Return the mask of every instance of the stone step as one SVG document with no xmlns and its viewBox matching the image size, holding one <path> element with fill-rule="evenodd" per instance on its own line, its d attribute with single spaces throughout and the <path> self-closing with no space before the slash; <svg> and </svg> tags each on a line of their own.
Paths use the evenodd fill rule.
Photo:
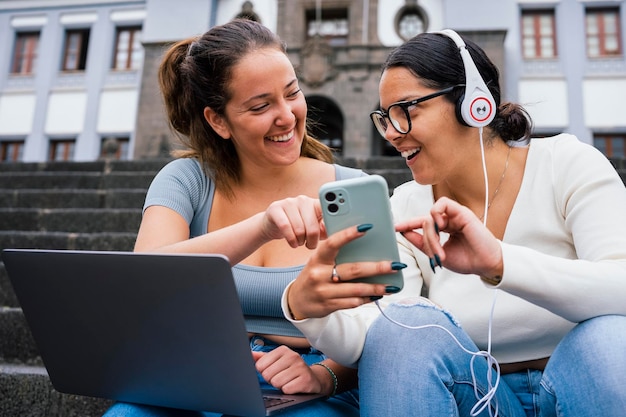
<svg viewBox="0 0 626 417">
<path fill-rule="evenodd" d="M 0 163 L 0 174 L 7 172 L 53 172 L 63 171 L 70 172 L 74 171 L 81 172 L 102 172 L 106 173 L 119 172 L 127 172 L 150 171 L 155 173 L 172 160 L 166 158 L 164 159 L 154 159 L 123 161 L 104 161 L 72 162 L 54 161 L 31 163 L 17 162 L 12 162 Z M 351 167 L 356 167 L 365 170 L 373 168 L 380 169 L 403 169 L 408 170 L 404 158 L 397 156 L 379 156 L 381 157 L 358 158 L 352 158 L 336 157 L 336 163 Z"/>
<path fill-rule="evenodd" d="M 137 212 L 137 225 L 130 227 L 131 231 L 123 232 L 73 233 L 64 231 L 51 232 L 47 231 L 26 231 L 0 230 L 0 250 L 7 248 L 61 249 L 108 251 L 133 251 L 138 225 L 139 214 Z M 4 264 L 0 262 L 0 307 L 18 307 L 19 304 L 12 289 Z M 0 330 L 0 339 L 4 339 L 3 332 Z"/>
<path fill-rule="evenodd" d="M 113 189 L 147 189 L 155 174 L 154 172 L 147 172 L 143 171 L 135 172 L 115 172 L 106 174 L 99 172 L 91 172 L 46 171 L 42 172 L 8 172 L 2 173 L 2 181 L 0 187 L 7 190 L 22 189 Z"/>
<path fill-rule="evenodd" d="M 0 188 L 5 188 L 3 184 L 5 176 L 9 173 L 27 173 L 36 172 L 41 173 L 70 172 L 93 173 L 105 175 L 113 173 L 144 172 L 151 176 L 172 159 L 157 159 L 155 160 L 111 161 L 77 162 L 54 162 L 32 163 L 0 163 L 0 177 L 2 177 Z M 348 166 L 360 168 L 369 173 L 385 171 L 402 171 L 405 181 L 411 180 L 411 175 L 403 158 L 399 157 L 371 157 L 366 159 L 352 158 L 337 158 L 338 163 Z M 610 158 L 612 163 L 626 184 L 626 159 Z"/>
<path fill-rule="evenodd" d="M 80 166 L 84 164 L 77 163 L 79 166 L 62 166 L 66 170 L 52 169 L 55 165 L 44 166 L 44 168 L 29 170 L 16 168 L 21 164 L 7 164 L 17 166 L 12 170 L 0 171 L 1 180 L 0 187 L 7 194 L 10 190 L 39 189 L 53 190 L 60 189 L 78 190 L 93 189 L 103 189 L 118 188 L 123 189 L 134 188 L 146 190 L 158 169 L 146 171 L 117 171 L 105 172 L 99 171 L 88 165 L 90 169 L 80 170 Z M 360 168 L 369 173 L 377 173 L 388 179 L 390 189 L 411 179 L 411 173 L 406 167 L 402 158 L 378 158 L 374 160 L 345 160 L 345 165 Z M 0 164 L 1 168 L 6 164 Z"/>
<path fill-rule="evenodd" d="M 0 208 L 0 230 L 9 231 L 29 231 L 83 233 L 128 232 L 137 232 L 141 219 L 141 208 L 130 209 L 126 208 L 86 209 L 63 208 L 59 209 L 35 208 Z"/>
<path fill-rule="evenodd" d="M 136 237 L 136 232 L 80 233 L 56 232 L 26 231 L 17 232 L 13 231 L 4 231 L 0 230 L 0 250 L 6 248 L 64 249 L 106 251 L 112 250 L 117 251 L 132 251 Z"/>
<path fill-rule="evenodd" d="M 0 307 L 0 336 L 0 357 L 5 362 L 37 364 L 41 364 L 40 355 L 24 315 L 20 307 Z"/>
<path fill-rule="evenodd" d="M 0 189 L 0 207 L 15 208 L 21 207 L 36 208 L 107 208 L 142 208 L 147 189 L 143 188 L 137 189 L 109 189 L 105 190 L 87 189 L 16 189 L 10 190 L 4 189 Z"/>
<path fill-rule="evenodd" d="M 11 284 L 5 267 L 3 262 L 0 262 L 0 308 L 9 307 L 19 307 L 19 304 Z M 0 335 L 2 335 L 1 331 Z"/>
<path fill-rule="evenodd" d="M 0 163 L 0 174 L 8 172 L 48 172 L 63 171 L 70 172 L 74 171 L 81 172 L 101 172 L 99 173 L 150 171 L 155 173 L 172 159 L 147 159 L 145 160 L 119 161 L 98 161 L 80 162 L 58 161 L 36 162 L 6 162 Z"/>
<path fill-rule="evenodd" d="M 7 417 L 100 417 L 112 403 L 111 400 L 60 393 L 53 388 L 47 373 L 43 366 L 4 363 L 0 363 L 0 416 Z"/>
<path fill-rule="evenodd" d="M 372 169 L 403 169 L 407 170 L 405 159 L 401 157 L 384 157 L 372 157 L 363 159 L 361 158 L 337 158 L 336 162 L 346 166 L 359 168 L 365 171 Z"/>
</svg>

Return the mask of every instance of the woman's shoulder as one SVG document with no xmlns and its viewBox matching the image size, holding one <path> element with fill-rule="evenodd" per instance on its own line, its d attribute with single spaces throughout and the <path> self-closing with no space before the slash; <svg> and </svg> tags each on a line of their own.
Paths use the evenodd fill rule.
<svg viewBox="0 0 626 417">
<path fill-rule="evenodd" d="M 606 156 L 592 145 L 582 141 L 572 134 L 562 134 L 548 138 L 533 139 L 530 147 L 525 176 L 531 176 L 541 181 L 528 181 L 536 184 L 540 183 L 551 184 L 556 194 L 562 196 L 563 205 L 570 200 L 574 193 L 586 192 L 592 189 L 601 189 L 611 193 L 613 189 L 623 190 L 623 183 L 614 167 Z M 532 193 L 538 193 L 536 186 Z"/>
<path fill-rule="evenodd" d="M 321 176 L 328 176 L 332 175 L 336 180 L 342 180 L 367 175 L 363 170 L 334 162 L 328 162 L 323 160 L 307 157 L 300 157 L 299 163 L 303 166 L 308 173 L 315 173 Z"/>
<path fill-rule="evenodd" d="M 368 175 L 363 170 L 356 168 L 346 166 L 337 164 L 334 164 L 335 172 L 335 176 L 336 180 L 340 180 L 358 177 L 364 176 Z"/>
<path fill-rule="evenodd" d="M 432 186 L 428 185 L 422 185 L 418 183 L 414 180 L 411 180 L 401 184 L 394 188 L 392 198 L 411 198 L 416 197 L 420 198 L 424 196 L 432 196 Z"/>
<path fill-rule="evenodd" d="M 592 145 L 582 141 L 574 135 L 565 133 L 554 136 L 542 138 L 535 138 L 531 140 L 529 161 L 534 161 L 541 165 L 546 166 L 560 167 L 568 172 L 574 169 L 580 169 L 581 165 L 586 166 L 600 164 L 601 166 L 609 163 L 606 157 L 596 148 Z M 550 159 L 550 164 L 546 164 L 545 158 Z"/>
<path fill-rule="evenodd" d="M 175 179 L 180 182 L 185 184 L 189 183 L 193 184 L 202 183 L 207 183 L 208 179 L 206 174 L 203 169 L 200 162 L 194 158 L 187 158 L 185 157 L 172 160 L 163 167 L 158 174 L 157 177 Z"/>
<path fill-rule="evenodd" d="M 432 186 L 428 185 L 422 185 L 412 180 L 395 187 L 393 193 L 390 199 L 396 222 L 405 218 L 427 213 L 434 202 Z"/>
<path fill-rule="evenodd" d="M 150 188 L 154 190 L 162 190 L 167 193 L 178 191 L 191 196 L 196 196 L 205 195 L 208 191 L 212 182 L 205 173 L 199 161 L 194 158 L 179 158 L 168 162 L 158 173 L 153 180 Z"/>
<path fill-rule="evenodd" d="M 172 160 L 165 165 L 160 171 L 173 172 L 182 172 L 195 175 L 202 174 L 202 168 L 200 162 L 194 158 L 190 158 L 185 157 Z"/>
<path fill-rule="evenodd" d="M 573 155 L 581 153 L 600 153 L 597 149 L 591 145 L 580 140 L 577 136 L 571 134 L 564 133 L 549 137 L 535 138 L 531 139 L 530 146 L 531 149 L 536 148 L 537 150 L 548 151 L 558 155 Z"/>
</svg>

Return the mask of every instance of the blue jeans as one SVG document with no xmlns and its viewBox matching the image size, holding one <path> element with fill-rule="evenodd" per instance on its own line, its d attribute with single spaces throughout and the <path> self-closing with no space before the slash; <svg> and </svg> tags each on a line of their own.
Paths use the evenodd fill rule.
<svg viewBox="0 0 626 417">
<path fill-rule="evenodd" d="M 424 417 L 463 416 L 478 415 L 483 417 L 495 414 L 495 406 L 497 402 L 497 415 L 502 417 L 597 416 L 626 416 L 626 316 L 601 316 L 578 324 L 559 344 L 553 353 L 544 371 L 531 370 L 503 375 L 492 400 L 479 414 L 471 414 L 477 403 L 495 384 L 496 374 L 484 357 L 475 357 L 472 369 L 472 355 L 462 350 L 443 329 L 431 327 L 416 330 L 403 328 L 381 316 L 374 323 L 368 333 L 359 366 L 359 386 L 362 416 L 397 416 Z M 391 305 L 384 312 L 395 321 L 412 327 L 433 324 L 439 325 L 450 331 L 467 350 L 474 352 L 479 350 L 450 314 L 432 305 L 420 302 L 409 305 Z M 473 375 L 476 379 L 476 395 Z"/>
<path fill-rule="evenodd" d="M 359 417 L 359 398 L 357 388 L 353 390 L 338 394 L 323 401 L 317 401 L 307 405 L 283 412 L 280 416 L 291 417 L 314 417 L 318 416 L 337 417 Z M 223 414 L 200 411 L 191 411 L 117 402 L 104 415 L 104 417 L 219 417 Z M 273 342 L 260 337 L 253 337 L 250 342 L 251 350 L 255 351 L 268 352 L 279 346 Z M 300 353 L 303 360 L 310 365 L 326 358 L 320 351 L 312 348 Z M 257 373 L 259 380 L 262 389 L 275 389 L 264 380 L 261 375 Z"/>
</svg>

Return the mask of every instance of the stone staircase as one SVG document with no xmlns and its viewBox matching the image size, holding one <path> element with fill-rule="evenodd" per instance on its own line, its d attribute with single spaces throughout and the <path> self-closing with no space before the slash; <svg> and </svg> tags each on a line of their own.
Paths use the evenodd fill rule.
<svg viewBox="0 0 626 417">
<path fill-rule="evenodd" d="M 18 163 L 0 164 L 0 248 L 31 248 L 97 250 L 132 250 L 141 215 L 141 209 L 147 188 L 153 176 L 166 160 L 144 162 L 138 161 L 101 161 L 85 163 Z M 100 416 L 110 404 L 109 400 L 62 394 L 53 389 L 7 276 L 4 265 L 0 263 L 0 416 Z"/>
<path fill-rule="evenodd" d="M 132 251 L 141 216 L 141 210 L 148 185 L 155 174 L 169 160 L 150 160 L 146 161 L 102 161 L 79 163 L 56 162 L 42 163 L 0 163 L 0 248 L 23 248 Z M 59 393 L 53 389 L 8 278 L 4 265 L 0 262 L 0 417 L 30 417 L 101 416 L 111 403 L 107 400 Z M 375 158 L 361 161 L 353 159 L 341 160 L 344 165 L 359 167 L 370 173 L 382 174 L 387 180 L 391 189 L 411 178 L 402 158 Z"/>
</svg>

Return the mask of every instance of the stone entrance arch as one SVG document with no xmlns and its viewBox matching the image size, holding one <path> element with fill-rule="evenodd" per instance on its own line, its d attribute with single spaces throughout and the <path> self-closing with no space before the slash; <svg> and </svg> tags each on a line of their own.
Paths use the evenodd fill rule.
<svg viewBox="0 0 626 417">
<path fill-rule="evenodd" d="M 313 136 L 332 148 L 338 155 L 342 155 L 344 146 L 344 118 L 343 113 L 335 101 L 326 97 L 318 95 L 312 95 L 305 98 L 308 106 L 309 133 Z"/>
</svg>

